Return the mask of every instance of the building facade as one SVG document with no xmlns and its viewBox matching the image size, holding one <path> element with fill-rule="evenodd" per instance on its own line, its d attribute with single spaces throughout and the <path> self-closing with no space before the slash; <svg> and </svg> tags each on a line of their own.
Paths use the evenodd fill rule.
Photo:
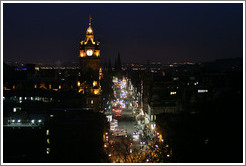
<svg viewBox="0 0 246 166">
<path fill-rule="evenodd" d="M 81 68 L 80 75 L 78 81 L 79 92 L 84 94 L 86 102 L 85 100 L 86 107 L 89 107 L 100 111 L 101 88 L 101 86 L 100 82 L 102 78 L 102 70 L 100 66 L 100 43 L 99 41 L 95 41 L 94 37 L 94 33 L 91 24 L 91 17 L 89 20 L 89 27 L 87 28 L 86 35 L 85 39 L 80 41 L 80 57 L 79 55 Z"/>
</svg>

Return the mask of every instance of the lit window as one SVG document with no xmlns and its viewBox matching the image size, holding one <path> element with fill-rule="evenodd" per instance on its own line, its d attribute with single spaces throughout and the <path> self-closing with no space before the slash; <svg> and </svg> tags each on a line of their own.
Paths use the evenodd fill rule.
<svg viewBox="0 0 246 166">
<path fill-rule="evenodd" d="M 198 90 L 198 93 L 207 93 L 209 91 L 207 90 Z"/>
<path fill-rule="evenodd" d="M 177 93 L 175 92 L 170 92 L 170 95 L 175 95 Z"/>
<path fill-rule="evenodd" d="M 95 54 L 98 58 L 99 55 L 99 51 L 96 51 Z"/>
<path fill-rule="evenodd" d="M 47 131 L 46 129 L 46 135 L 49 135 L 50 134 L 48 129 Z"/>
<path fill-rule="evenodd" d="M 83 52 L 81 52 L 80 57 L 85 57 L 85 53 Z"/>
<path fill-rule="evenodd" d="M 93 81 L 93 87 L 97 86 L 97 81 Z"/>
<path fill-rule="evenodd" d="M 77 86 L 80 86 L 80 81 L 78 81 L 77 84 Z"/>
<path fill-rule="evenodd" d="M 47 142 L 47 144 L 50 144 L 50 141 L 48 137 Z"/>
<path fill-rule="evenodd" d="M 94 93 L 95 95 L 99 94 L 99 89 L 94 89 Z"/>
<path fill-rule="evenodd" d="M 93 104 L 93 100 L 91 100 L 91 104 Z"/>
<path fill-rule="evenodd" d="M 48 155 L 50 152 L 50 148 L 47 148 L 47 151 L 46 151 Z"/>
<path fill-rule="evenodd" d="M 13 112 L 16 112 L 16 108 L 13 108 Z"/>
</svg>

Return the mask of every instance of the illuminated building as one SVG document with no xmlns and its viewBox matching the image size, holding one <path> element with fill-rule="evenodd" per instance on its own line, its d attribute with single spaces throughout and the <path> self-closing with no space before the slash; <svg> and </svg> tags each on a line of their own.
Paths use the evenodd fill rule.
<svg viewBox="0 0 246 166">
<path fill-rule="evenodd" d="M 85 81 L 92 84 L 93 81 L 99 81 L 100 60 L 100 50 L 99 46 L 100 42 L 94 40 L 94 34 L 93 30 L 91 26 L 91 19 L 90 17 L 89 26 L 86 32 L 86 38 L 80 42 L 80 61 L 81 67 L 82 81 Z"/>
<path fill-rule="evenodd" d="M 94 32 L 92 28 L 91 22 L 91 18 L 89 18 L 89 27 L 87 28 L 86 35 L 85 39 L 80 41 L 80 52 L 79 59 L 80 57 L 81 74 L 78 83 L 77 82 L 78 87 L 78 91 L 86 96 L 86 102 L 85 100 L 86 107 L 93 108 L 97 110 L 99 109 L 100 101 L 99 103 L 101 87 L 100 82 L 100 81 L 102 77 L 102 72 L 100 66 L 100 42 L 94 40 Z"/>
</svg>

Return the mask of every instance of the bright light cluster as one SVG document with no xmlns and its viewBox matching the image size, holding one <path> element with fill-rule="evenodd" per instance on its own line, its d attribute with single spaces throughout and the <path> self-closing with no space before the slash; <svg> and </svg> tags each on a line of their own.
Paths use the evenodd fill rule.
<svg viewBox="0 0 246 166">
<path fill-rule="evenodd" d="M 201 89 L 203 90 L 198 90 L 198 93 L 207 93 L 209 91 L 207 90 Z"/>
<path fill-rule="evenodd" d="M 174 92 L 170 92 L 170 95 L 175 95 L 176 94 L 175 90 Z"/>
</svg>

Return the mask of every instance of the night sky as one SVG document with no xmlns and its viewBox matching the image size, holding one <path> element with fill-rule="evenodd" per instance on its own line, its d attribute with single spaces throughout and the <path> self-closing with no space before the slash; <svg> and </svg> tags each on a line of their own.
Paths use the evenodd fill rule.
<svg viewBox="0 0 246 166">
<path fill-rule="evenodd" d="M 164 63 L 173 62 L 182 62 L 186 61 L 197 62 L 211 61 L 223 58 L 243 57 L 243 4 L 168 4 L 166 3 L 158 4 L 81 4 L 4 4 L 3 9 L 3 29 L 4 53 L 3 57 L 5 62 L 14 61 L 29 63 L 46 62 L 44 63 L 78 62 L 80 40 L 85 38 L 85 32 L 88 26 L 89 14 L 93 17 L 92 24 L 96 39 L 101 41 L 101 56 L 103 61 L 110 59 L 113 62 L 119 51 L 123 62 L 127 63 L 132 62 L 143 63 L 148 60 L 153 61 L 159 61 Z"/>
</svg>

